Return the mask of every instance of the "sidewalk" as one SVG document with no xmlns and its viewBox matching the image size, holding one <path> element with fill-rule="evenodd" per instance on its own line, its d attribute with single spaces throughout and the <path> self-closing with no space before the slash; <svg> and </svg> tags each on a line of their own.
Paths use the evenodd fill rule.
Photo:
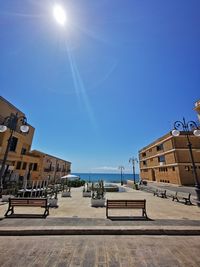
<svg viewBox="0 0 200 267">
<path fill-rule="evenodd" d="M 130 188 L 126 188 L 126 192 L 112 193 L 106 193 L 106 198 L 111 199 L 146 199 L 147 203 L 147 211 L 148 217 L 152 220 L 116 220 L 114 221 L 106 218 L 106 208 L 94 208 L 90 206 L 90 198 L 83 198 L 82 195 L 81 188 L 72 188 L 71 198 L 62 198 L 59 193 L 58 208 L 50 208 L 50 214 L 46 219 L 40 218 L 4 218 L 4 215 L 7 209 L 8 204 L 0 205 L 0 235 L 46 235 L 83 234 L 134 234 L 136 235 L 141 234 L 146 235 L 150 234 L 157 235 L 200 235 L 200 208 L 194 205 L 185 205 L 181 203 L 173 202 L 171 198 L 165 199 L 153 196 L 153 194 L 142 191 L 137 191 Z M 141 210 L 111 210 L 111 215 L 130 216 L 137 216 L 141 215 Z M 20 207 L 16 209 L 16 213 L 41 213 L 44 211 L 39 208 L 27 208 Z"/>
</svg>

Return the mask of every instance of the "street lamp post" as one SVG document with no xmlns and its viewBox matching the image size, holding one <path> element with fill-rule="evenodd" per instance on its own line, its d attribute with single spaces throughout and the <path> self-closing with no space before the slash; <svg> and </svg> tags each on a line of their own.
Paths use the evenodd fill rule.
<svg viewBox="0 0 200 267">
<path fill-rule="evenodd" d="M 192 149 L 192 145 L 190 141 L 189 136 L 190 132 L 193 131 L 193 134 L 200 137 L 200 130 L 197 125 L 194 121 L 190 121 L 186 122 L 184 117 L 183 120 L 184 121 L 176 121 L 174 124 L 174 130 L 172 130 L 172 135 L 175 136 L 175 137 L 180 135 L 180 131 L 183 131 L 187 139 L 187 145 L 188 147 L 191 160 L 193 169 L 193 172 L 195 184 L 195 189 L 197 197 L 197 204 L 200 208 L 200 183 L 198 179 L 197 172 L 196 168 L 193 154 Z"/>
<path fill-rule="evenodd" d="M 121 185 L 123 185 L 122 175 L 122 171 L 125 169 L 124 166 L 120 166 L 118 167 L 121 171 Z"/>
<path fill-rule="evenodd" d="M 133 176 L 134 184 L 136 184 L 135 173 L 135 164 L 138 163 L 138 162 L 137 158 L 132 157 L 132 158 L 129 159 L 129 163 L 132 163 L 133 169 Z"/>
<path fill-rule="evenodd" d="M 7 141 L 7 146 L 4 155 L 1 165 L 0 174 L 0 192 L 2 192 L 3 188 L 3 179 L 5 168 L 6 163 L 8 155 L 9 150 L 12 142 L 13 133 L 17 130 L 18 123 L 21 123 L 20 130 L 23 133 L 28 133 L 29 129 L 29 127 L 27 124 L 27 120 L 25 116 L 18 116 L 18 113 L 15 114 L 11 113 L 10 116 L 6 117 L 3 122 L 4 123 L 0 125 L 0 132 L 5 132 L 9 127 L 10 131 L 10 135 Z"/>
</svg>

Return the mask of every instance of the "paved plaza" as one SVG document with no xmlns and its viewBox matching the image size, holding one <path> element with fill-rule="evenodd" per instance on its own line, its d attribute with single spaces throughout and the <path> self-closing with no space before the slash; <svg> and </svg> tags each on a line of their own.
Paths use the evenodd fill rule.
<svg viewBox="0 0 200 267">
<path fill-rule="evenodd" d="M 106 198 L 111 199 L 146 199 L 147 203 L 147 213 L 150 220 L 118 220 L 114 221 L 106 218 L 106 207 L 96 208 L 90 206 L 90 198 L 82 198 L 82 188 L 72 188 L 71 193 L 71 197 L 65 198 L 58 194 L 58 208 L 50 208 L 50 214 L 46 219 L 42 218 L 3 218 L 9 204 L 1 202 L 0 209 L 0 266 L 17 266 L 21 267 L 26 266 L 83 266 L 88 267 L 99 266 L 121 266 L 125 267 L 144 266 L 166 266 L 174 267 L 181 266 L 200 266 L 200 209 L 195 205 L 185 205 L 182 203 L 173 202 L 171 198 L 164 199 L 159 197 L 155 197 L 152 193 L 126 188 L 126 192 L 110 193 L 106 193 Z M 111 210 L 112 215 L 126 215 L 130 216 L 137 215 L 141 215 L 141 211 L 133 210 Z M 21 208 L 16 208 L 16 213 L 25 214 L 39 213 L 42 214 L 43 210 L 39 208 Z"/>
<path fill-rule="evenodd" d="M 45 267 L 63 267 L 68 266 L 73 267 L 77 266 L 88 267 L 153 267 L 200 267 L 200 258 L 199 254 L 200 248 L 200 237 L 166 236 L 111 236 L 107 235 L 97 236 L 69 236 L 54 236 L 6 237 L 0 237 L 0 266 L 5 267 Z"/>
<path fill-rule="evenodd" d="M 173 202 L 171 198 L 164 199 L 159 197 L 153 196 L 153 194 L 144 191 L 136 190 L 126 187 L 124 192 L 106 193 L 106 198 L 111 199 L 146 199 L 147 203 L 147 213 L 150 220 L 118 220 L 114 221 L 106 218 L 106 207 L 97 208 L 91 207 L 90 203 L 91 199 L 86 197 L 82 197 L 82 188 L 72 188 L 71 193 L 71 197 L 61 197 L 61 194 L 58 194 L 58 208 L 50 208 L 50 214 L 46 219 L 40 218 L 3 218 L 9 204 L 5 203 L 0 206 L 0 235 L 34 234 L 72 234 L 76 233 L 87 234 L 97 234 L 99 229 L 105 234 L 116 234 L 117 232 L 122 233 L 126 230 L 126 234 L 149 234 L 153 233 L 162 234 L 176 234 L 177 230 L 180 234 L 184 234 L 184 231 L 188 231 L 187 234 L 196 234 L 200 233 L 200 209 L 195 205 L 185 205 L 182 203 Z M 36 213 L 42 214 L 44 209 L 31 207 L 16 207 L 14 212 L 21 214 L 25 213 L 30 215 Z M 111 210 L 110 215 L 131 216 L 141 216 L 141 210 Z"/>
</svg>

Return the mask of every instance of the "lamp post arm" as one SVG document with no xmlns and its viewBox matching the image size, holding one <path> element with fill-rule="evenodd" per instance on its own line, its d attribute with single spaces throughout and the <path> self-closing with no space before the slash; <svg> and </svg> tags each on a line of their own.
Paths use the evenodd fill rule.
<svg viewBox="0 0 200 267">
<path fill-rule="evenodd" d="M 190 120 L 187 124 L 187 129 L 190 130 L 195 129 L 199 129 L 196 123 L 197 122 L 191 121 Z"/>
<path fill-rule="evenodd" d="M 174 129 L 179 130 L 181 130 L 185 131 L 185 126 L 186 128 L 185 120 L 184 123 L 181 121 L 175 121 L 174 124 Z"/>
<path fill-rule="evenodd" d="M 178 130 L 188 132 L 193 129 L 193 128 L 198 129 L 198 127 L 196 123 L 194 122 L 196 121 L 190 121 L 186 122 L 185 119 L 186 118 L 183 118 L 183 122 L 181 121 L 176 121 L 174 124 L 174 129 Z"/>
</svg>

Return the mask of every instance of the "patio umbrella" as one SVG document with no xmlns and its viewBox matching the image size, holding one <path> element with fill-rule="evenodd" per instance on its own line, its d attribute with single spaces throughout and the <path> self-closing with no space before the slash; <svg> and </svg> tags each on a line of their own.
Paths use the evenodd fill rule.
<svg viewBox="0 0 200 267">
<path fill-rule="evenodd" d="M 69 175 L 62 176 L 61 179 L 75 180 L 79 180 L 80 178 L 80 177 L 76 175 L 68 174 Z"/>
</svg>

